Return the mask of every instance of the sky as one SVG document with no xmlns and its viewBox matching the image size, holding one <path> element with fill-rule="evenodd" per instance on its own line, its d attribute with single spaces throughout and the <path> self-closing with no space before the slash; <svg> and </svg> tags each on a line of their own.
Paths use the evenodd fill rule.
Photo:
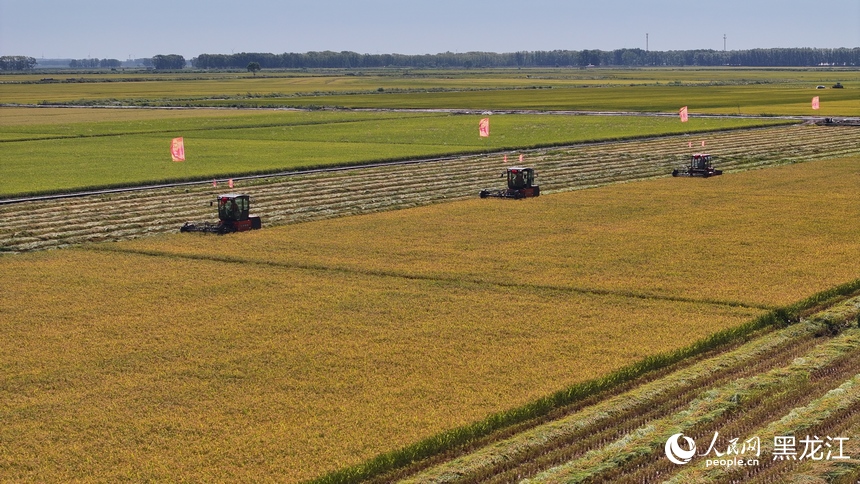
<svg viewBox="0 0 860 484">
<path fill-rule="evenodd" d="M 657 51 L 702 49 L 729 50 L 782 47 L 808 47 L 821 48 L 860 47 L 860 0 L 709 0 L 591 0 L 585 1 L 513 0 L 241 0 L 0 0 L 0 55 L 21 55 L 39 58 L 90 58 L 126 60 L 164 54 L 180 54 L 188 60 L 200 54 L 227 54 L 243 52 L 275 53 L 321 51 L 351 51 L 363 54 L 428 54 L 477 51 L 498 52 L 639 48 Z"/>
</svg>

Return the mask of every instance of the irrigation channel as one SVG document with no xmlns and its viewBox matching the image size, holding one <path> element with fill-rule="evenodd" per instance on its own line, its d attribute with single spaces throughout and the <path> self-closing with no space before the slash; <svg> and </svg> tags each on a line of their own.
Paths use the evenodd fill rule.
<svg viewBox="0 0 860 484">
<path fill-rule="evenodd" d="M 499 177 L 506 166 L 502 158 L 507 154 L 509 164 L 517 164 L 520 153 L 524 156 L 523 164 L 535 167 L 543 194 L 593 187 L 617 182 L 668 176 L 674 168 L 685 163 L 692 152 L 707 151 L 714 156 L 715 166 L 728 172 L 820 159 L 860 154 L 860 129 L 853 127 L 827 127 L 800 124 L 788 126 L 714 132 L 624 141 L 572 145 L 519 152 L 499 153 L 325 170 L 303 171 L 248 178 L 235 178 L 235 189 L 228 189 L 223 183 L 214 188 L 211 182 L 97 193 L 2 203 L 0 207 L 0 252 L 25 252 L 103 241 L 115 241 L 177 231 L 185 221 L 215 219 L 210 202 L 216 194 L 229 191 L 251 194 L 253 212 L 262 217 L 264 228 L 319 219 L 389 210 L 475 197 L 482 188 L 500 188 L 505 182 Z"/>
</svg>

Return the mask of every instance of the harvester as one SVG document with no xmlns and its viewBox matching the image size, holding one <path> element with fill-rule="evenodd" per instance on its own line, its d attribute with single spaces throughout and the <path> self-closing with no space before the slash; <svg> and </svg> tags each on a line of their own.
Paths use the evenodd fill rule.
<svg viewBox="0 0 860 484">
<path fill-rule="evenodd" d="M 217 223 L 211 222 L 187 222 L 180 228 L 180 232 L 200 232 L 222 234 L 244 231 L 261 228 L 261 220 L 259 216 L 249 214 L 250 208 L 250 196 L 243 194 L 225 194 L 217 196 L 215 201 L 209 204 L 217 203 L 219 220 Z"/>
<path fill-rule="evenodd" d="M 674 169 L 672 173 L 673 177 L 683 176 L 696 177 L 708 177 L 722 174 L 722 170 L 716 169 L 712 166 L 711 155 L 707 154 L 693 154 L 690 159 L 689 166 L 685 166 L 678 169 Z"/>
<path fill-rule="evenodd" d="M 502 173 L 502 177 L 507 176 L 508 185 L 507 189 L 497 190 L 491 190 L 485 189 L 480 191 L 480 197 L 485 198 L 490 197 L 519 199 L 529 197 L 537 197 L 540 193 L 540 189 L 538 185 L 534 184 L 534 178 L 536 175 L 533 168 L 509 167 L 506 172 Z"/>
</svg>

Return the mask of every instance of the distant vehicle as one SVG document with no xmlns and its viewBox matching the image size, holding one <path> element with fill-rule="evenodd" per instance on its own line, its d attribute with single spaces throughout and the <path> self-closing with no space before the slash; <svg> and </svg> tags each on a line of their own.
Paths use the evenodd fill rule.
<svg viewBox="0 0 860 484">
<path fill-rule="evenodd" d="M 674 177 L 682 176 L 695 177 L 705 177 L 705 178 L 722 174 L 722 170 L 715 169 L 712 165 L 711 155 L 707 154 L 695 154 L 691 156 L 689 166 L 681 167 L 682 168 L 673 170 L 672 175 Z"/>
<path fill-rule="evenodd" d="M 829 118 L 829 117 L 815 123 L 819 125 L 830 126 L 860 126 L 860 118 Z"/>
<path fill-rule="evenodd" d="M 479 191 L 480 198 L 494 197 L 501 198 L 510 198 L 519 199 L 529 197 L 536 197 L 540 195 L 540 189 L 538 185 L 534 184 L 534 178 L 536 175 L 533 168 L 513 167 L 509 167 L 501 177 L 507 176 L 508 188 L 501 190 L 490 190 L 486 189 Z"/>
<path fill-rule="evenodd" d="M 836 88 L 840 89 L 845 87 L 840 83 L 838 81 L 836 84 L 831 87 Z"/>
<path fill-rule="evenodd" d="M 822 85 L 818 85 L 817 87 L 816 85 L 816 89 L 826 89 L 826 86 Z"/>
</svg>

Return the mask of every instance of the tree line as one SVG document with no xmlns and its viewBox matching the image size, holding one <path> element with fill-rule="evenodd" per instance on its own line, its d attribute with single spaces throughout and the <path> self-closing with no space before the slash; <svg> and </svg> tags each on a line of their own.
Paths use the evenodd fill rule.
<svg viewBox="0 0 860 484">
<path fill-rule="evenodd" d="M 538 51 L 527 51 L 508 53 L 475 52 L 414 55 L 392 54 L 361 54 L 347 51 L 337 52 L 332 51 L 276 54 L 268 53 L 203 54 L 191 60 L 192 66 L 199 69 L 244 69 L 252 62 L 257 63 L 264 69 L 327 68 L 371 68 L 386 67 L 441 68 L 543 67 L 606 66 L 633 67 L 658 66 L 720 66 L 775 67 L 802 67 L 826 65 L 841 66 L 860 66 L 860 48 L 768 48 L 731 51 L 701 50 L 666 51 L 648 51 L 640 49 L 619 49 L 611 51 L 593 50 L 572 51 L 568 50 Z"/>
<path fill-rule="evenodd" d="M 250 65 L 264 69 L 341 68 L 369 68 L 392 67 L 421 68 L 568 67 L 606 66 L 629 67 L 664 66 L 677 67 L 688 66 L 805 67 L 826 65 L 835 66 L 860 66 L 860 47 L 850 48 L 772 48 L 728 51 L 706 50 L 649 51 L 641 49 L 585 50 L 524 51 L 509 53 L 474 52 L 413 55 L 395 54 L 361 54 L 349 51 L 335 52 L 331 51 L 275 54 L 268 53 L 201 54 L 189 62 L 198 69 L 245 69 Z M 144 61 L 144 66 L 162 70 L 176 70 L 185 68 L 188 63 L 182 55 L 157 55 Z M 36 58 L 22 56 L 1 56 L 0 70 L 32 70 L 37 64 Z M 81 59 L 70 61 L 69 68 L 117 68 L 122 63 L 115 59 Z"/>
<path fill-rule="evenodd" d="M 32 57 L 22 56 L 0 56 L 0 70 L 4 71 L 9 70 L 24 70 L 33 69 L 37 63 L 36 59 Z"/>
<path fill-rule="evenodd" d="M 122 62 L 116 59 L 105 59 L 91 58 L 89 59 L 72 59 L 69 64 L 69 68 L 121 68 Z"/>
</svg>

